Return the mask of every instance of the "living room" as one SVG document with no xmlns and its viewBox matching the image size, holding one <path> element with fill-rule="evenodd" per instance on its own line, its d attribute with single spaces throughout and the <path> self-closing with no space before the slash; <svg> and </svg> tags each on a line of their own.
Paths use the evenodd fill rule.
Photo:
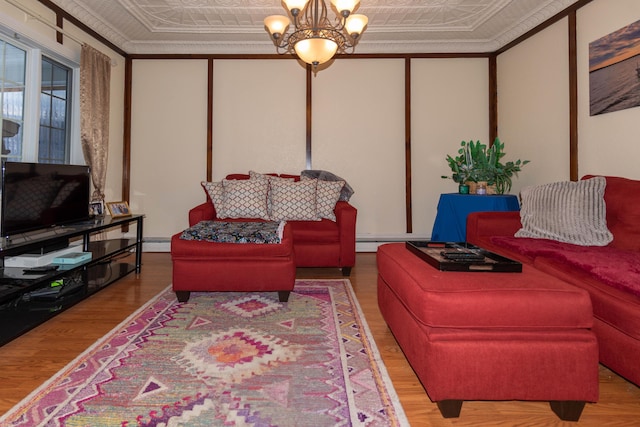
<svg viewBox="0 0 640 427">
<path fill-rule="evenodd" d="M 525 186 L 579 178 L 588 173 L 640 179 L 635 159 L 640 155 L 633 126 L 640 112 L 635 108 L 594 116 L 589 115 L 589 43 L 640 19 L 640 5 L 635 0 L 592 0 L 566 15 L 497 55 L 477 51 L 450 55 L 442 53 L 384 54 L 340 58 L 314 76 L 293 60 L 233 55 L 199 53 L 190 55 L 127 53 L 105 43 L 67 21 L 64 29 L 112 58 L 109 157 L 105 191 L 106 201 L 127 200 L 132 212 L 145 214 L 145 259 L 160 260 L 152 280 L 170 281 L 167 265 L 170 236 L 188 226 L 187 211 L 206 199 L 199 182 L 223 179 L 228 173 L 268 172 L 296 174 L 305 169 L 328 170 L 345 179 L 356 191 L 350 201 L 358 209 L 357 242 L 358 261 L 374 271 L 370 256 L 381 242 L 430 238 L 440 193 L 456 192 L 456 184 L 440 177 L 449 173 L 444 157 L 457 149 L 461 140 L 490 141 L 495 134 L 506 144 L 507 160 L 520 158 L 532 161 L 514 181 L 512 195 Z M 4 1 L 0 5 L 0 24 L 79 64 L 80 46 L 73 40 L 55 43 L 55 32 Z M 42 1 L 28 0 L 20 3 L 55 23 L 57 14 Z M 375 281 L 371 271 L 360 273 L 356 264 L 355 281 Z M 313 271 L 321 276 L 334 273 Z"/>
</svg>

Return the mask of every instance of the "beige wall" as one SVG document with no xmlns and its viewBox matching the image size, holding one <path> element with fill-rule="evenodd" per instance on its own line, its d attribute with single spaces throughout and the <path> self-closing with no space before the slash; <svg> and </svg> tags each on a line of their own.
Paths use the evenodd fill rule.
<svg viewBox="0 0 640 427">
<path fill-rule="evenodd" d="M 577 43 L 578 47 L 578 74 L 579 102 L 578 128 L 579 136 L 579 174 L 599 174 L 621 176 L 640 180 L 640 169 L 638 162 L 640 151 L 638 124 L 640 120 L 640 107 L 594 116 L 589 116 L 588 44 L 606 35 L 616 31 L 640 19 L 640 0 L 596 0 L 579 10 L 577 15 L 578 27 Z"/>
<path fill-rule="evenodd" d="M 498 135 L 505 144 L 506 160 L 522 159 L 531 161 L 516 178 L 511 192 L 516 195 L 523 186 L 569 179 L 569 89 L 568 58 L 568 20 L 564 19 L 497 57 L 498 94 Z"/>
<path fill-rule="evenodd" d="M 213 93 L 213 180 L 220 180 L 230 173 L 247 173 L 252 170 L 263 173 L 298 173 L 305 168 L 306 141 L 305 137 L 306 123 L 306 71 L 293 61 L 277 60 L 218 60 L 214 62 Z"/>
<path fill-rule="evenodd" d="M 312 98 L 312 169 L 321 169 L 330 171 L 345 179 L 356 190 L 350 201 L 358 210 L 357 235 L 364 239 L 382 235 L 395 235 L 405 233 L 405 209 L 404 117 L 404 61 L 392 59 L 368 59 L 364 60 L 337 60 L 328 68 L 319 72 L 312 80 L 313 93 Z"/>
<path fill-rule="evenodd" d="M 207 60 L 148 60 L 134 61 L 132 83 L 131 179 L 130 204 L 132 211 L 146 213 L 144 228 L 146 237 L 168 237 L 188 226 L 187 214 L 189 209 L 204 200 L 204 193 L 199 183 L 206 178 L 207 104 Z"/>
<path fill-rule="evenodd" d="M 515 183 L 513 193 L 517 193 L 522 186 L 569 179 L 569 104 L 568 59 L 568 19 L 563 19 L 540 33 L 498 56 L 498 94 L 499 134 L 507 145 L 507 154 L 516 158 L 529 159 L 533 162 L 525 168 Z M 589 43 L 630 24 L 640 19 L 640 2 L 633 0 L 595 0 L 577 12 L 578 121 L 578 175 L 593 174 L 614 175 L 640 179 L 640 169 L 637 165 L 637 160 L 640 156 L 636 124 L 640 119 L 640 107 L 594 116 L 589 116 L 589 100 L 588 47 Z"/>
<path fill-rule="evenodd" d="M 445 180 L 440 177 L 444 175 L 450 176 L 451 172 L 445 160 L 447 154 L 456 155 L 462 141 L 477 140 L 487 143 L 489 134 L 488 109 L 488 59 L 411 59 L 411 124 L 412 128 L 411 151 L 413 226 L 413 233 L 420 237 L 430 237 L 437 210 L 437 202 L 441 193 L 457 192 L 457 185 L 450 179 Z"/>
<path fill-rule="evenodd" d="M 405 61 L 401 59 L 337 60 L 312 79 L 312 144 L 310 168 L 328 170 L 346 179 L 356 191 L 350 202 L 358 209 L 357 235 L 359 240 L 382 240 L 406 237 L 405 156 Z M 199 184 L 206 172 L 206 61 L 184 60 L 135 60 L 133 77 L 132 188 L 132 208 L 147 215 L 145 234 L 148 239 L 162 239 L 187 226 L 187 210 L 205 199 Z M 213 76 L 213 180 L 220 180 L 229 173 L 265 172 L 298 173 L 306 168 L 306 74 L 296 61 L 281 60 L 215 60 Z M 488 132 L 488 75 L 486 59 L 412 60 L 413 170 L 413 194 L 414 236 L 429 237 L 440 193 L 456 191 L 455 184 L 440 178 L 446 171 L 445 155 L 456 151 L 461 140 L 470 138 L 486 140 Z M 171 169 L 173 174 L 158 176 L 158 172 Z M 181 119 L 167 114 L 169 106 Z M 180 141 L 180 151 L 175 148 L 176 140 Z"/>
</svg>

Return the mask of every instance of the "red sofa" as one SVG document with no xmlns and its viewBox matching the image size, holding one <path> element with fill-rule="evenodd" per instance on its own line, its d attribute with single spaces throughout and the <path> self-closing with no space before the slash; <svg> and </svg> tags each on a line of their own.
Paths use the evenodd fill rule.
<svg viewBox="0 0 640 427">
<path fill-rule="evenodd" d="M 518 260 L 588 292 L 592 301 L 594 316 L 593 330 L 598 338 L 600 362 L 637 385 L 640 385 L 640 299 L 640 203 L 636 202 L 640 189 L 640 181 L 607 176 L 604 195 L 607 227 L 613 235 L 613 240 L 607 246 L 581 246 L 544 239 L 514 237 L 515 232 L 522 228 L 519 212 L 476 212 L 467 216 L 467 241 L 471 243 L 508 257 Z"/>
<path fill-rule="evenodd" d="M 294 255 L 296 267 L 336 267 L 341 269 L 344 276 L 349 276 L 352 268 L 355 263 L 355 236 L 357 209 L 345 201 L 337 201 L 334 211 L 336 222 L 326 219 L 318 221 L 286 221 L 292 230 Z M 189 225 L 192 226 L 203 220 L 217 220 L 215 209 L 211 200 L 207 194 L 207 201 L 190 210 L 189 215 Z M 230 174 L 225 179 L 249 179 L 249 174 Z M 279 175 L 283 177 L 299 180 L 301 176 L 293 175 Z"/>
</svg>

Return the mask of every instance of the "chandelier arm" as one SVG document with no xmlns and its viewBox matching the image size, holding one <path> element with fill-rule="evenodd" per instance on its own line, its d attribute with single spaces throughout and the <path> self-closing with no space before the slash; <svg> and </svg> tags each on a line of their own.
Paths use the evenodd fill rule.
<svg viewBox="0 0 640 427">
<path fill-rule="evenodd" d="M 287 53 L 297 56 L 306 62 L 311 64 L 315 67 L 331 58 L 332 55 L 354 53 L 362 29 L 354 31 L 353 35 L 348 32 L 353 31 L 353 27 L 346 22 L 351 15 L 351 10 L 345 10 L 335 14 L 335 19 L 329 19 L 326 0 L 311 0 L 304 8 L 304 12 L 296 8 L 290 10 L 290 14 L 293 19 L 293 31 L 289 34 L 272 34 L 277 53 L 281 55 Z M 366 16 L 363 15 L 365 22 L 362 26 L 366 25 Z M 363 18 L 358 18 L 360 22 Z"/>
</svg>

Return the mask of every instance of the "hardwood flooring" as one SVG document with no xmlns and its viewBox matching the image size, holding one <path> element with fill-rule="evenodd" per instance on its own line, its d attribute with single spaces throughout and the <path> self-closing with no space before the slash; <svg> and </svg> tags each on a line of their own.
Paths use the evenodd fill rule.
<svg viewBox="0 0 640 427">
<path fill-rule="evenodd" d="M 377 307 L 376 287 L 377 273 L 374 253 L 359 253 L 350 279 L 385 364 L 411 425 L 416 426 L 616 426 L 640 426 L 640 388 L 626 381 L 603 366 L 600 367 L 600 401 L 595 404 L 587 404 L 578 423 L 561 422 L 553 413 L 546 402 L 465 402 L 459 419 L 443 419 L 435 404 L 431 402 L 388 329 Z M 144 253 L 141 275 L 130 275 L 0 348 L 0 414 L 4 413 L 151 298 L 171 283 L 171 262 L 169 253 Z M 339 269 L 298 269 L 298 278 L 342 278 Z"/>
</svg>

